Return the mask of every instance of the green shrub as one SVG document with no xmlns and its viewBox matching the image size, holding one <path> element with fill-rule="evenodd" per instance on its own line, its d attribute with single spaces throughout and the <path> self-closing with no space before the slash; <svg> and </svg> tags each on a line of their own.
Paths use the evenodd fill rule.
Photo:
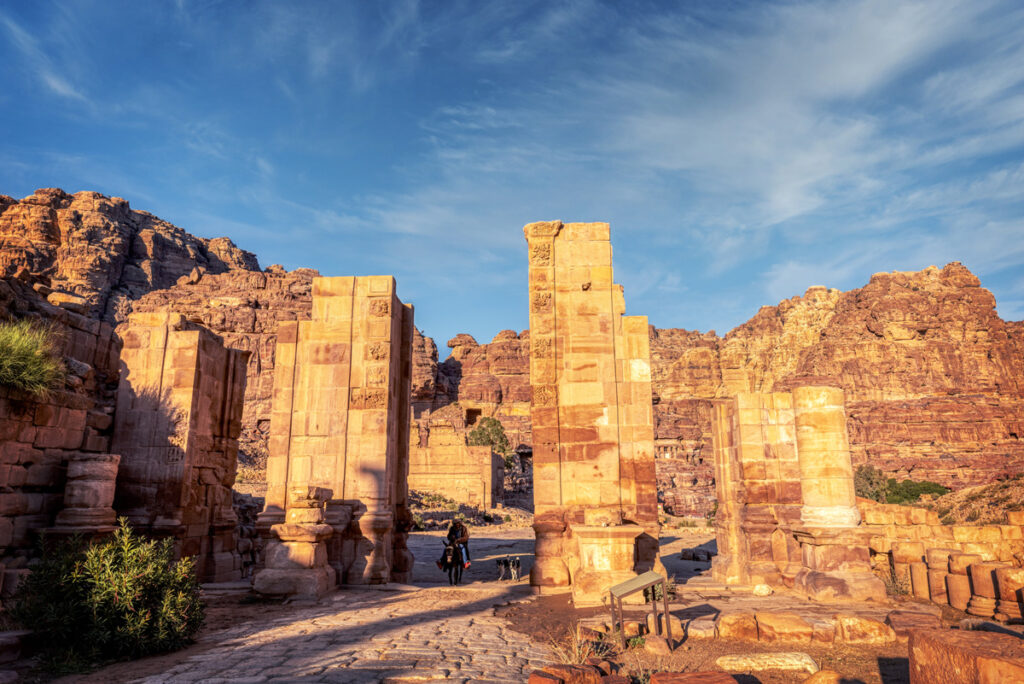
<svg viewBox="0 0 1024 684">
<path fill-rule="evenodd" d="M 467 440 L 469 446 L 489 446 L 497 453 L 504 455 L 510 453 L 511 447 L 501 422 L 491 417 L 483 417 L 469 434 Z"/>
<path fill-rule="evenodd" d="M 12 612 L 15 619 L 41 637 L 45 660 L 79 669 L 97 661 L 138 657 L 178 649 L 189 643 L 204 622 L 204 609 L 190 558 L 174 562 L 172 540 L 148 541 L 133 533 L 123 518 L 119 527 L 108 541 L 85 547 L 80 541 L 65 542 L 54 548 L 44 547 L 41 561 L 19 587 Z"/>
<path fill-rule="evenodd" d="M 918 502 L 922 495 L 942 496 L 951 490 L 937 483 L 929 481 L 916 481 L 908 479 L 899 482 L 894 478 L 885 478 L 883 472 L 867 464 L 857 467 L 854 477 L 856 496 L 873 500 L 880 503 L 899 504 L 910 504 Z"/>
<path fill-rule="evenodd" d="M 937 483 L 929 481 L 915 481 L 906 479 L 898 483 L 893 477 L 887 481 L 886 496 L 886 502 L 893 504 L 908 504 L 917 502 L 923 494 L 930 494 L 934 496 L 940 496 L 949 492 L 949 489 Z"/>
<path fill-rule="evenodd" d="M 0 323 L 0 385 L 21 390 L 39 397 L 45 397 L 64 377 L 65 369 L 58 352 L 55 333 L 49 328 L 26 319 L 11 323 Z"/>
</svg>

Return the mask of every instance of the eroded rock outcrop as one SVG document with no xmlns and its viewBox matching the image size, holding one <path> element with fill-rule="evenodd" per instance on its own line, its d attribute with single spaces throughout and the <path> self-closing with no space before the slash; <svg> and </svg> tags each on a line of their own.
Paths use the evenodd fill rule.
<svg viewBox="0 0 1024 684">
<path fill-rule="evenodd" d="M 180 278 L 194 271 L 214 273 L 233 271 L 259 271 L 255 255 L 238 248 L 227 238 L 206 239 L 193 236 L 181 229 L 146 212 L 131 209 L 126 200 L 93 192 L 66 193 L 57 188 L 46 188 L 20 201 L 0 194 L 0 275 L 28 278 L 53 290 L 46 293 L 51 303 L 69 302 L 77 306 L 80 312 L 113 324 L 125 319 L 130 310 L 130 303 L 151 290 L 170 287 Z"/>
<path fill-rule="evenodd" d="M 959 262 L 940 269 L 876 274 L 866 286 L 845 293 L 818 287 L 773 307 L 764 307 L 749 321 L 722 337 L 685 331 L 652 329 L 651 341 L 658 440 L 677 440 L 685 451 L 709 446 L 707 410 L 712 400 L 738 391 L 785 391 L 800 383 L 815 382 L 843 387 L 848 398 L 850 444 L 855 465 L 869 462 L 898 478 L 929 479 L 957 488 L 993 480 L 1002 474 L 1020 471 L 1024 459 L 1024 323 L 1004 322 L 996 313 L 994 296 Z"/>
</svg>

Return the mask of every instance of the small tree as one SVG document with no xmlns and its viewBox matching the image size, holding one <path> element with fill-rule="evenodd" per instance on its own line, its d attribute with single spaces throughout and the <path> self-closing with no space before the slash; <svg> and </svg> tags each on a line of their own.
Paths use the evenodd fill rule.
<svg viewBox="0 0 1024 684">
<path fill-rule="evenodd" d="M 468 435 L 468 445 L 473 446 L 489 446 L 497 453 L 507 457 L 511 452 L 511 446 L 500 421 L 491 417 L 483 417 L 478 422 L 476 426 Z"/>
<path fill-rule="evenodd" d="M 865 464 L 857 468 L 854 476 L 855 492 L 857 496 L 873 500 L 880 503 L 886 503 L 888 484 L 884 475 L 881 471 L 870 465 Z"/>
</svg>

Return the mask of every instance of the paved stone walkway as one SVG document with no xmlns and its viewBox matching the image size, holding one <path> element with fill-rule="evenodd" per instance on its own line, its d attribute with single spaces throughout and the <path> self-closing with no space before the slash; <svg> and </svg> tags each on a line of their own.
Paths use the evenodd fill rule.
<svg viewBox="0 0 1024 684">
<path fill-rule="evenodd" d="M 554 661 L 550 650 L 509 629 L 506 621 L 493 615 L 494 606 L 513 601 L 528 600 L 528 586 L 494 583 L 475 586 L 432 588 L 409 592 L 389 592 L 365 589 L 344 589 L 320 604 L 292 605 L 288 613 L 260 622 L 249 622 L 205 637 L 206 648 L 193 655 L 183 653 L 183 662 L 159 674 L 135 681 L 150 684 L 185 682 L 225 683 L 326 682 L 401 684 L 428 681 L 465 682 L 524 682 L 531 670 Z"/>
</svg>

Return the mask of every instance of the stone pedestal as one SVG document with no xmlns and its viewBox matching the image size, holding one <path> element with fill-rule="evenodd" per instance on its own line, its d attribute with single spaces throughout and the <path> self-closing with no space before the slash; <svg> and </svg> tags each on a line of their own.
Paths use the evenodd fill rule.
<svg viewBox="0 0 1024 684">
<path fill-rule="evenodd" d="M 1007 567 L 1006 563 L 975 563 L 970 566 L 968 570 L 972 588 L 972 596 L 966 612 L 979 617 L 993 617 L 996 606 L 996 579 L 995 574 L 996 570 L 1002 567 Z"/>
<path fill-rule="evenodd" d="M 118 467 L 120 456 L 115 454 L 79 453 L 74 456 L 68 465 L 64 497 L 64 508 L 56 517 L 56 533 L 103 534 L 114 530 L 116 514 L 112 506 L 114 500 Z"/>
<path fill-rule="evenodd" d="M 866 532 L 855 529 L 839 528 L 814 528 L 808 527 L 794 531 L 795 536 L 801 546 L 803 565 L 795 577 L 794 588 L 817 601 L 852 601 L 873 600 L 884 601 L 886 595 L 884 583 L 872 572 Z"/>
<path fill-rule="evenodd" d="M 286 516 L 287 522 L 273 525 L 270 531 L 278 538 L 267 543 L 265 555 L 265 568 L 255 575 L 254 588 L 258 593 L 275 596 L 287 596 L 310 599 L 320 599 L 336 586 L 336 571 L 329 565 L 326 541 L 335 533 L 333 527 L 325 522 L 324 505 L 331 496 L 331 491 L 316 487 L 292 488 Z"/>
<path fill-rule="evenodd" d="M 949 605 L 961 611 L 966 611 L 971 598 L 971 587 L 968 572 L 970 566 L 981 561 L 981 556 L 977 554 L 961 553 L 955 553 L 950 555 L 948 564 L 949 574 L 946 578 L 947 597 Z"/>
<path fill-rule="evenodd" d="M 576 543 L 579 566 L 572 574 L 572 592 L 573 602 L 576 608 L 601 605 L 607 598 L 610 587 L 636 576 L 635 540 L 645 531 L 638 525 L 619 525 L 599 526 L 573 525 L 570 529 L 571 538 Z"/>
</svg>

